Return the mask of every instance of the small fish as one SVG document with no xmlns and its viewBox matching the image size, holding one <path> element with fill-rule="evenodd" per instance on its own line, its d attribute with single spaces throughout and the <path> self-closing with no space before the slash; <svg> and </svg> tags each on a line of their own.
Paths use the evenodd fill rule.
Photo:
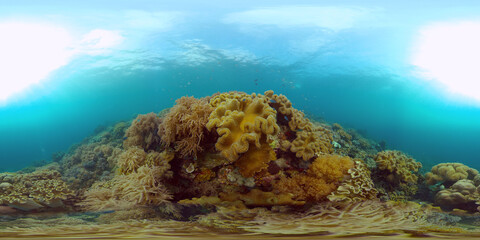
<svg viewBox="0 0 480 240">
<path fill-rule="evenodd" d="M 124 137 L 123 140 L 125 140 L 129 137 Z"/>
</svg>

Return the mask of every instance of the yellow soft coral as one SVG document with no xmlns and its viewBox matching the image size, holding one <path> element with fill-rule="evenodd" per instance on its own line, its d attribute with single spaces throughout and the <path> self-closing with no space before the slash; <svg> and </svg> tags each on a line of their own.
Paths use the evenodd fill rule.
<svg viewBox="0 0 480 240">
<path fill-rule="evenodd" d="M 465 179 L 474 180 L 479 173 L 476 169 L 471 168 L 461 163 L 441 163 L 432 167 L 431 172 L 426 173 L 426 183 L 430 185 L 434 185 L 438 182 L 447 182 L 449 185 L 460 180 Z"/>
<path fill-rule="evenodd" d="M 353 162 L 348 156 L 330 155 L 321 155 L 310 166 L 306 173 L 293 172 L 290 177 L 283 177 L 278 181 L 274 183 L 274 189 L 280 193 L 290 193 L 294 195 L 294 199 L 299 200 L 314 201 L 312 202 L 324 200 L 324 198 L 337 188 L 340 181 L 348 174 L 348 170 L 353 167 Z"/>
<path fill-rule="evenodd" d="M 393 183 L 402 183 L 400 182 L 409 183 L 417 183 L 418 178 L 415 174 L 422 166 L 422 164 L 407 156 L 401 152 L 397 151 L 388 150 L 380 152 L 375 156 L 375 160 L 379 169 L 386 171 L 386 180 Z"/>
<path fill-rule="evenodd" d="M 267 168 L 270 161 L 276 160 L 276 155 L 273 149 L 268 144 L 264 143 L 260 148 L 256 148 L 255 146 L 251 146 L 248 151 L 239 158 L 235 163 L 238 168 L 240 173 L 245 177 L 252 177 L 256 173 L 262 170 Z"/>
<path fill-rule="evenodd" d="M 324 128 L 319 128 L 314 129 L 317 131 L 302 131 L 297 133 L 297 137 L 291 142 L 285 140 L 281 141 L 282 149 L 291 151 L 297 155 L 295 156 L 304 160 L 308 160 L 314 157 L 318 153 L 333 153 L 333 148 L 331 142 L 332 137 L 329 131 Z"/>
<path fill-rule="evenodd" d="M 209 131 L 213 131 L 214 127 L 219 135 L 219 139 L 215 145 L 216 149 L 221 152 L 223 156 L 233 162 L 238 159 L 239 155 L 248 151 L 250 144 L 254 144 L 259 149 L 263 142 L 271 142 L 271 137 L 279 132 L 279 128 L 276 122 L 276 111 L 269 106 L 265 99 L 257 97 L 251 98 L 246 98 L 239 100 L 235 98 L 227 99 L 222 102 L 218 103 L 218 96 L 211 99 L 217 106 L 210 116 L 206 126 Z"/>
<path fill-rule="evenodd" d="M 305 118 L 304 113 L 292 107 L 292 103 L 287 99 L 287 97 L 281 94 L 280 95 L 274 94 L 272 90 L 264 92 L 265 96 L 272 102 L 270 103 L 279 113 L 279 119 L 287 119 L 290 130 L 294 131 L 298 129 L 306 130 L 308 131 L 312 130 L 312 124 L 309 120 Z"/>
</svg>

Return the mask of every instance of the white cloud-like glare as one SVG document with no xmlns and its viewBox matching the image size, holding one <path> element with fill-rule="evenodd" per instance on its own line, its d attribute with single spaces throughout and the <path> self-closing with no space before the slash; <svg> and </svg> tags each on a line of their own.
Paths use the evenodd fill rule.
<svg viewBox="0 0 480 240">
<path fill-rule="evenodd" d="M 37 83 L 48 75 L 52 71 L 66 64 L 71 55 L 68 48 L 72 42 L 72 39 L 67 31 L 59 27 L 37 23 L 5 22 L 0 24 L 0 64 L 0 101 L 4 101 L 10 96 L 21 91 L 31 85 Z"/>
<path fill-rule="evenodd" d="M 113 31 L 101 29 L 94 29 L 83 36 L 79 44 L 75 47 L 76 52 L 81 53 L 92 55 L 96 55 L 101 54 L 119 45 L 124 41 L 124 37 L 117 31 Z"/>
<path fill-rule="evenodd" d="M 445 86 L 450 92 L 473 98 L 474 99 L 480 101 L 480 21 L 463 21 L 461 22 L 444 22 L 432 24 L 422 28 L 412 56 L 412 64 L 420 68 L 422 76 L 439 82 Z"/>
<path fill-rule="evenodd" d="M 284 28 L 301 26 L 310 27 L 317 27 L 324 28 L 335 31 L 351 28 L 360 20 L 370 15 L 372 11 L 365 8 L 356 7 L 318 6 L 282 6 L 280 7 L 263 8 L 240 12 L 232 13 L 226 16 L 223 20 L 224 23 L 249 24 L 256 25 L 271 25 Z"/>
<path fill-rule="evenodd" d="M 19 22 L 0 22 L 0 65 L 0 102 L 3 102 L 13 95 L 21 92 L 30 86 L 46 79 L 51 72 L 69 63 L 74 56 L 83 54 L 96 55 L 101 54 L 122 43 L 123 38 L 119 32 L 100 29 L 93 30 L 84 35 L 81 39 L 76 41 L 67 30 L 61 27 L 45 23 Z"/>
</svg>

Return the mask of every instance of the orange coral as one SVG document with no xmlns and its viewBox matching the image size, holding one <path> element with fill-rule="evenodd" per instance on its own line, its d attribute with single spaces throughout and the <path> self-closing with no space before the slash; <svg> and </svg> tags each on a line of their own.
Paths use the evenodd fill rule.
<svg viewBox="0 0 480 240">
<path fill-rule="evenodd" d="M 294 199 L 299 200 L 315 201 L 319 201 L 323 200 L 326 196 L 336 189 L 336 185 L 333 183 L 328 183 L 323 179 L 303 174 L 295 174 L 290 177 L 283 177 L 273 185 L 276 192 L 283 193 L 290 193 L 294 195 Z"/>
<path fill-rule="evenodd" d="M 196 158 L 199 152 L 203 151 L 201 143 L 205 136 L 204 133 L 206 124 L 209 116 L 213 109 L 208 103 L 207 99 L 197 99 L 193 97 L 182 97 L 176 101 L 176 105 L 172 108 L 169 111 L 165 116 L 161 124 L 160 123 L 158 134 L 161 135 L 161 140 L 167 145 L 174 144 L 175 151 L 180 153 L 180 157 L 185 157 L 192 156 Z"/>
<path fill-rule="evenodd" d="M 130 127 L 126 131 L 125 136 L 126 138 L 123 143 L 125 148 L 133 147 L 134 146 L 143 148 L 145 150 L 154 150 L 158 146 L 160 142 L 160 138 L 157 134 L 158 128 L 161 120 L 154 112 L 143 115 L 141 113 L 132 123 Z"/>
<path fill-rule="evenodd" d="M 474 180 L 480 174 L 477 170 L 469 167 L 461 163 L 441 163 L 432 167 L 431 172 L 426 173 L 426 183 L 430 185 L 434 185 L 438 182 L 446 182 L 451 184 L 460 180 L 465 179 Z"/>
<path fill-rule="evenodd" d="M 255 146 L 251 146 L 248 151 L 239 158 L 234 164 L 239 168 L 239 172 L 245 177 L 252 177 L 256 173 L 262 170 L 267 168 L 270 161 L 276 160 L 276 156 L 274 151 L 268 144 L 264 143 L 258 150 Z"/>
<path fill-rule="evenodd" d="M 195 181 L 200 182 L 204 182 L 208 181 L 216 175 L 211 169 L 203 168 L 202 168 L 199 173 L 195 176 Z"/>
<path fill-rule="evenodd" d="M 354 162 L 352 161 L 350 157 L 346 156 L 334 155 L 322 155 L 315 159 L 315 160 L 309 168 L 307 172 L 309 175 L 324 179 L 328 182 L 335 182 L 340 180 L 347 174 L 349 169 L 350 169 L 354 166 Z"/>
<path fill-rule="evenodd" d="M 413 183 L 417 182 L 418 178 L 415 174 L 422 166 L 422 164 L 407 156 L 401 152 L 397 151 L 387 150 L 378 153 L 375 158 L 379 169 L 387 172 L 386 180 L 393 183 L 398 182 Z"/>
<path fill-rule="evenodd" d="M 347 173 L 348 175 L 348 170 L 353 167 L 353 162 L 349 157 L 336 155 L 322 155 L 315 160 L 308 169 L 306 174 L 300 173 L 293 173 L 291 177 L 283 177 L 274 184 L 274 188 L 277 192 L 284 193 L 291 193 L 294 195 L 294 199 L 298 200 L 317 201 L 321 201 L 328 195 L 337 188 L 338 184 Z"/>
<path fill-rule="evenodd" d="M 210 116 L 206 128 L 210 131 L 215 128 L 220 137 L 215 145 L 217 150 L 221 152 L 223 156 L 233 162 L 238 159 L 239 154 L 247 152 L 251 143 L 260 149 L 262 141 L 271 142 L 271 137 L 279 132 L 279 128 L 276 122 L 276 111 L 269 106 L 263 98 L 256 97 L 251 99 L 245 98 L 241 101 L 234 98 L 220 102 Z M 210 102 L 216 102 L 219 97 L 213 97 Z"/>
</svg>

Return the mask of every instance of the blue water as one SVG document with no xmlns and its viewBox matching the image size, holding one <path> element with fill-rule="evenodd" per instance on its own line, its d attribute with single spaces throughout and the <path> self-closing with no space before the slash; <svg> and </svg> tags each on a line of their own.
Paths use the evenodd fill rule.
<svg viewBox="0 0 480 240">
<path fill-rule="evenodd" d="M 176 99 L 186 95 L 200 97 L 226 91 L 263 92 L 270 89 L 287 96 L 297 109 L 301 109 L 311 116 L 353 128 L 373 139 L 387 141 L 387 148 L 402 150 L 422 162 L 426 168 L 441 162 L 461 162 L 479 170 L 480 104 L 465 97 L 450 95 L 437 83 L 414 74 L 415 67 L 409 61 L 413 43 L 421 26 L 437 21 L 479 19 L 480 5 L 474 1 L 461 1 L 452 6 L 450 1 L 437 1 L 390 3 L 382 1 L 346 1 L 339 5 L 336 1 L 242 1 L 225 3 L 221 1 L 196 2 L 192 1 L 137 1 L 133 4 L 127 1 L 67 3 L 51 1 L 33 4 L 29 1 L 0 2 L 0 21 L 13 21 L 58 23 L 77 37 L 96 29 L 104 29 L 118 32 L 123 38 L 123 43 L 99 54 L 79 53 L 40 82 L 12 97 L 0 107 L 0 171 L 15 171 L 41 160 L 50 161 L 52 153 L 62 151 L 91 134 L 99 126 L 130 119 L 140 113 L 158 112 L 173 105 Z M 334 11 L 336 7 L 358 11 L 361 17 L 345 23 L 299 20 L 302 13 L 295 12 L 312 8 Z M 293 15 L 284 15 L 287 19 L 271 19 L 251 24 L 249 17 L 238 20 L 242 13 L 259 10 L 291 9 Z M 1 84 L 10 84 L 8 79 L 1 79 Z"/>
</svg>

